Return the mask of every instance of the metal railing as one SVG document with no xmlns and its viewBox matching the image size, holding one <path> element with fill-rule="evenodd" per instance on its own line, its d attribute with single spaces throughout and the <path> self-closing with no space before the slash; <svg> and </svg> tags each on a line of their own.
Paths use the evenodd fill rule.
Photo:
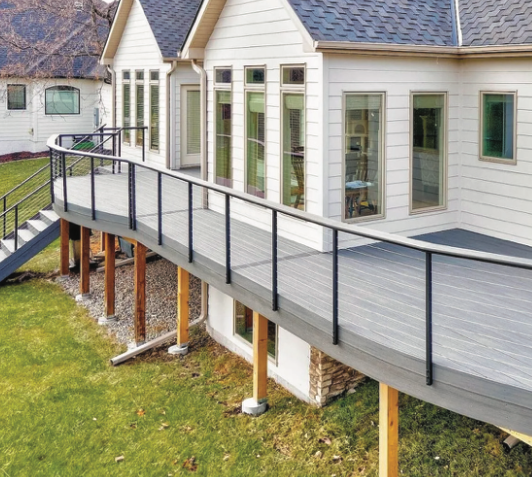
<svg viewBox="0 0 532 477">
<path fill-rule="evenodd" d="M 392 244 L 422 253 L 425 261 L 424 286 L 424 328 L 426 375 L 426 385 L 433 385 L 433 256 L 443 256 L 528 270 L 532 270 L 532 260 L 440 245 L 351 225 L 318 216 L 183 174 L 118 157 L 68 150 L 57 145 L 57 137 L 52 137 L 49 142 L 55 187 L 62 187 L 63 208 L 66 213 L 69 208 L 67 175 L 61 171 L 67 171 L 66 156 L 80 156 L 74 175 L 90 175 L 90 204 L 92 220 L 97 217 L 95 177 L 103 173 L 114 174 L 127 169 L 127 217 L 130 230 L 137 230 L 138 210 L 137 188 L 141 185 L 146 188 L 138 172 L 149 173 L 153 180 L 147 188 L 150 194 L 156 195 L 156 210 L 145 211 L 157 217 L 153 238 L 154 242 L 163 245 L 164 238 L 163 207 L 163 179 L 168 189 L 184 186 L 187 192 L 186 207 L 188 260 L 194 262 L 194 216 L 193 187 L 220 194 L 225 198 L 220 208 L 225 216 L 224 225 L 224 262 L 226 283 L 231 285 L 232 277 L 231 203 L 236 200 L 269 211 L 271 215 L 270 231 L 271 247 L 270 255 L 271 265 L 271 308 L 275 311 L 279 310 L 279 216 L 289 217 L 302 223 L 318 226 L 330 232 L 331 240 L 331 258 L 330 279 L 331 289 L 330 304 L 332 329 L 331 334 L 332 344 L 337 345 L 340 339 L 339 310 L 339 234 Z M 86 166 L 80 167 L 82 161 Z"/>
</svg>

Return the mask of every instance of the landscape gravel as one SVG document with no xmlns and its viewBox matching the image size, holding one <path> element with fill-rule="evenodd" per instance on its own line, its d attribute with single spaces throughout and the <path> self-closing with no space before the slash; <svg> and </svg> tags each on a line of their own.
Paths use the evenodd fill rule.
<svg viewBox="0 0 532 477">
<path fill-rule="evenodd" d="M 148 341 L 165 333 L 176 329 L 177 299 L 177 266 L 162 258 L 148 259 L 146 274 L 146 332 Z M 111 334 L 114 334 L 118 341 L 126 344 L 134 342 L 134 265 L 130 264 L 116 269 L 116 299 L 115 308 L 117 321 L 105 324 Z M 104 315 L 104 273 L 91 270 L 90 279 L 90 297 L 83 300 L 81 305 L 86 307 L 93 318 L 97 320 Z M 201 311 L 201 281 L 195 277 L 191 275 L 190 280 L 190 322 L 199 318 Z M 71 273 L 69 277 L 60 282 L 63 288 L 73 297 L 79 295 L 79 273 Z"/>
</svg>

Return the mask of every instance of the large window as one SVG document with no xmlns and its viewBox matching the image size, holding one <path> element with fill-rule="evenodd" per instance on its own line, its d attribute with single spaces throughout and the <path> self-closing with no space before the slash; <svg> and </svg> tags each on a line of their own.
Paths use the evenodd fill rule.
<svg viewBox="0 0 532 477">
<path fill-rule="evenodd" d="M 159 106 L 160 96 L 159 75 L 159 71 L 150 71 L 150 94 L 149 92 L 150 100 L 150 149 L 154 151 L 159 151 L 160 144 L 159 143 L 159 130 L 160 118 L 159 114 L 160 110 Z"/>
<path fill-rule="evenodd" d="M 73 115 L 80 114 L 80 91 L 76 88 L 68 86 L 55 86 L 45 90 L 45 115 Z"/>
<path fill-rule="evenodd" d="M 261 197 L 265 197 L 265 178 L 266 174 L 265 165 L 265 95 L 264 91 L 265 85 L 265 68 L 246 68 L 246 169 L 246 192 Z"/>
<path fill-rule="evenodd" d="M 7 84 L 7 110 L 26 110 L 26 85 Z"/>
<path fill-rule="evenodd" d="M 243 305 L 242 303 L 235 301 L 235 312 L 234 333 L 242 338 L 251 344 L 253 344 L 253 310 Z M 269 356 L 276 360 L 277 350 L 277 325 L 269 320 L 268 322 L 268 338 L 267 347 Z"/>
<path fill-rule="evenodd" d="M 491 93 L 483 92 L 481 95 L 481 159 L 505 162 L 515 162 L 516 108 L 516 93 Z"/>
<path fill-rule="evenodd" d="M 130 71 L 122 71 L 122 93 L 123 99 L 122 122 L 122 127 L 124 128 L 123 135 L 123 140 L 125 144 L 130 144 L 131 140 L 131 130 L 127 128 L 131 128 L 131 85 L 130 83 L 131 75 Z"/>
<path fill-rule="evenodd" d="M 231 69 L 225 68 L 217 68 L 215 71 L 215 107 L 216 120 L 215 155 L 215 165 L 216 175 L 215 182 L 218 184 L 232 187 L 232 100 L 231 95 L 232 73 Z"/>
<path fill-rule="evenodd" d="M 411 207 L 412 211 L 445 207 L 446 199 L 446 94 L 419 93 L 412 96 L 412 126 Z"/>
<path fill-rule="evenodd" d="M 136 99 L 136 128 L 144 128 L 144 100 L 145 102 L 144 93 L 144 71 L 140 70 L 141 71 L 136 71 L 135 85 L 136 93 L 135 91 Z M 136 129 L 136 146 L 143 146 L 143 129 Z"/>
<path fill-rule="evenodd" d="M 344 219 L 348 220 L 369 217 L 382 216 L 384 211 L 383 182 L 384 159 L 383 135 L 384 121 L 383 117 L 384 103 L 384 94 L 369 94 L 349 93 L 344 96 L 345 124 L 344 147 Z"/>
<path fill-rule="evenodd" d="M 282 149 L 283 153 L 282 176 L 282 202 L 286 205 L 301 209 L 305 209 L 305 97 L 304 93 L 305 83 L 305 66 L 283 66 L 281 70 L 282 104 Z"/>
</svg>

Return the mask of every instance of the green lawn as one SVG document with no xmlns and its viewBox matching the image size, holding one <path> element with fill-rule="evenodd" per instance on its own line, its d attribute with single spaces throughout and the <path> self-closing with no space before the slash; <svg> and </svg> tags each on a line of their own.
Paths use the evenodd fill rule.
<svg viewBox="0 0 532 477">
<path fill-rule="evenodd" d="M 376 476 L 378 453 L 378 387 L 373 381 L 363 385 L 356 393 L 341 399 L 321 411 L 302 403 L 277 386 L 270 384 L 270 411 L 258 419 L 235 413 L 242 399 L 252 394 L 252 374 L 249 366 L 211 342 L 203 334 L 193 333 L 193 351 L 183 360 L 168 357 L 161 352 L 116 368 L 108 366 L 108 359 L 121 351 L 71 298 L 54 285 L 41 280 L 0 287 L 0 403 L 0 476 L 141 476 L 194 475 L 217 476 Z M 401 468 L 406 476 L 529 476 L 532 472 L 532 457 L 528 447 L 520 444 L 509 456 L 504 454 L 500 444 L 504 434 L 497 429 L 443 410 L 403 395 L 401 399 Z M 193 456 L 197 467 L 185 464 Z M 125 457 L 122 462 L 114 462 L 119 455 Z"/>
<path fill-rule="evenodd" d="M 0 164 L 0 197 L 12 189 L 45 165 L 49 163 L 49 158 L 23 160 Z"/>
</svg>

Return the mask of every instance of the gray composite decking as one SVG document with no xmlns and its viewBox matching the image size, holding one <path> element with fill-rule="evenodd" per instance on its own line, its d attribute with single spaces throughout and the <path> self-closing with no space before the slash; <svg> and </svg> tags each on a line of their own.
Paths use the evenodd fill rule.
<svg viewBox="0 0 532 477">
<path fill-rule="evenodd" d="M 472 417 L 532 435 L 532 272 L 503 266 L 435 255 L 433 259 L 433 294 L 434 386 L 425 386 L 425 254 L 392 244 L 379 243 L 341 249 L 339 256 L 339 302 L 340 346 L 332 346 L 332 259 L 330 253 L 322 253 L 281 236 L 279 240 L 279 312 L 271 310 L 271 237 L 270 232 L 231 217 L 232 284 L 225 284 L 225 218 L 223 214 L 201 206 L 201 191 L 194 187 L 194 262 L 188 263 L 188 241 L 187 186 L 175 179 L 163 176 L 163 244 L 157 243 L 157 173 L 147 171 L 137 172 L 137 230 L 132 232 L 128 225 L 127 174 L 108 174 L 103 170 L 95 178 L 96 221 L 91 220 L 90 177 L 68 177 L 68 211 L 64 212 L 61 179 L 55 182 L 55 210 L 63 218 L 89 227 L 138 239 L 157 252 L 310 343 L 349 365 L 404 392 Z M 418 237 L 425 241 L 532 259 L 532 248 L 463 230 L 450 230 Z"/>
</svg>

